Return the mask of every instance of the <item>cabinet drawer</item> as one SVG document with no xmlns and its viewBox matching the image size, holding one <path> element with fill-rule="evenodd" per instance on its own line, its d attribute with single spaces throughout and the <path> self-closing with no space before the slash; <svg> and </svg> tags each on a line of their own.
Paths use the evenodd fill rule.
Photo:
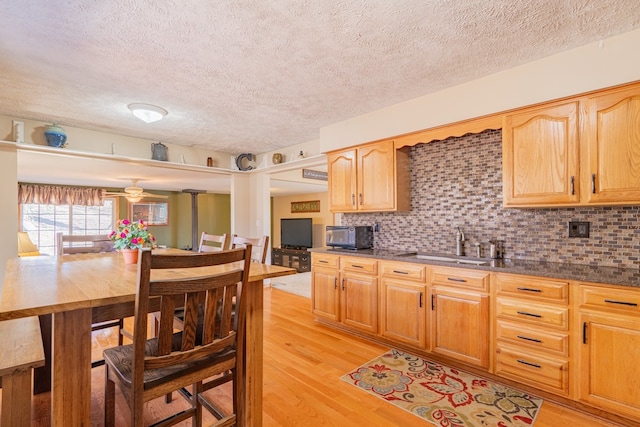
<svg viewBox="0 0 640 427">
<path fill-rule="evenodd" d="M 367 274 L 377 274 L 377 268 L 378 264 L 377 260 L 373 259 L 356 257 L 342 257 L 340 260 L 341 270 L 346 271 L 350 271 L 362 273 Z"/>
<path fill-rule="evenodd" d="M 523 383 L 546 390 L 566 395 L 568 392 L 569 365 L 567 360 L 561 358 L 543 357 L 538 356 L 519 351 L 515 349 L 504 346 L 499 346 L 496 353 L 496 369 L 495 373 L 500 376 L 516 380 Z"/>
<path fill-rule="evenodd" d="M 312 265 L 315 266 L 322 267 L 339 268 L 339 261 L 340 257 L 335 255 L 320 253 L 312 253 Z"/>
<path fill-rule="evenodd" d="M 496 277 L 496 291 L 497 295 L 504 295 L 522 297 L 529 299 L 542 299 L 550 301 L 556 301 L 564 303 L 568 303 L 569 285 L 568 281 L 559 281 L 550 279 L 499 274 Z"/>
<path fill-rule="evenodd" d="M 497 339 L 501 341 L 507 341 L 515 345 L 546 352 L 550 352 L 563 356 L 568 356 L 569 350 L 569 338 L 567 334 L 558 334 L 532 329 L 524 328 L 518 324 L 501 321 L 497 321 L 496 333 Z"/>
<path fill-rule="evenodd" d="M 581 308 L 589 308 L 608 311 L 614 310 L 630 314 L 640 314 L 640 289 L 629 289 L 613 288 L 584 285 L 580 285 L 579 292 L 579 302 Z"/>
<path fill-rule="evenodd" d="M 547 306 L 539 304 L 527 303 L 518 300 L 502 298 L 497 298 L 496 303 L 496 314 L 499 319 L 509 319 L 524 323 L 557 328 L 563 330 L 568 330 L 569 313 L 569 309 L 565 307 Z"/>
<path fill-rule="evenodd" d="M 490 277 L 489 273 L 480 271 L 459 269 L 441 268 L 432 268 L 431 280 L 433 284 L 439 284 L 477 289 L 488 291 L 489 287 Z"/>
<path fill-rule="evenodd" d="M 380 262 L 380 269 L 382 276 L 391 278 L 414 281 L 423 283 L 426 282 L 425 266 L 421 265 L 409 263 L 387 262 Z"/>
</svg>

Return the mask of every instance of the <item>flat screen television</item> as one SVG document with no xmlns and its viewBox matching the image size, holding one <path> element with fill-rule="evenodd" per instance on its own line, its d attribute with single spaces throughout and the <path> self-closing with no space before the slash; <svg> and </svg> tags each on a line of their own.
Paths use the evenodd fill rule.
<svg viewBox="0 0 640 427">
<path fill-rule="evenodd" d="M 312 247 L 312 237 L 313 226 L 311 218 L 281 218 L 281 247 L 287 249 L 304 249 Z"/>
</svg>

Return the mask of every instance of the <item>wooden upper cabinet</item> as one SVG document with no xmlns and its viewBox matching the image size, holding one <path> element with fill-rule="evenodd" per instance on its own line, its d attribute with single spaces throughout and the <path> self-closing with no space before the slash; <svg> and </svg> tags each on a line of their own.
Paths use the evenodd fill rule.
<svg viewBox="0 0 640 427">
<path fill-rule="evenodd" d="M 356 164 L 356 149 L 352 149 L 333 153 L 327 155 L 328 173 L 328 183 L 330 210 L 340 212 L 347 212 L 357 210 L 356 199 L 356 173 L 357 169 Z"/>
<path fill-rule="evenodd" d="M 505 207 L 535 207 L 640 204 L 640 82 L 620 87 L 604 90 L 533 108 L 525 109 L 503 116 L 503 203 Z"/>
<path fill-rule="evenodd" d="M 505 116 L 503 126 L 503 186 L 505 206 L 565 205 L 579 202 L 578 113 L 578 102 L 571 102 L 563 104 L 556 105 Z"/>
<path fill-rule="evenodd" d="M 407 147 L 396 151 L 393 139 L 364 145 L 351 149 L 327 153 L 329 185 L 329 193 L 330 211 L 335 212 L 343 212 L 360 211 L 364 212 L 410 210 L 410 189 L 409 152 Z"/>
<path fill-rule="evenodd" d="M 395 150 L 393 142 L 387 142 L 364 146 L 358 149 L 358 190 L 357 201 L 360 210 L 392 210 L 395 205 Z"/>
<path fill-rule="evenodd" d="M 587 113 L 585 129 L 585 141 L 588 147 L 584 169 L 586 202 L 592 204 L 609 204 L 640 203 L 640 85 L 609 91 L 598 96 L 589 97 L 586 102 L 587 106 Z"/>
</svg>

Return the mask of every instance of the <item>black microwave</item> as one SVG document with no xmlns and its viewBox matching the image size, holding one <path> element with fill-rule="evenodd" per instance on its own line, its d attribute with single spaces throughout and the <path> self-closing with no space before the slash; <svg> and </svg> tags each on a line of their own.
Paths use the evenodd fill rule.
<svg viewBox="0 0 640 427">
<path fill-rule="evenodd" d="M 369 249 L 373 247 L 373 226 L 326 226 L 326 245 L 339 248 L 350 249 Z"/>
</svg>

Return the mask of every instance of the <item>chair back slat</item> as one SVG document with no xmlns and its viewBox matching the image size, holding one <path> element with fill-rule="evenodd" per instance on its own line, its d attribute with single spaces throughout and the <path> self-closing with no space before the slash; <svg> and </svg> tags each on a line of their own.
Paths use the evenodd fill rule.
<svg viewBox="0 0 640 427">
<path fill-rule="evenodd" d="M 225 234 L 219 235 L 208 234 L 204 231 L 201 236 L 199 247 L 199 252 L 214 252 L 226 250 L 230 249 L 230 235 Z"/>
<path fill-rule="evenodd" d="M 232 322 L 233 300 L 236 292 L 236 288 L 228 286 L 225 289 L 225 297 L 222 302 L 221 315 L 221 319 L 217 332 L 216 337 L 219 338 L 227 335 L 232 328 L 233 327 Z"/>
<path fill-rule="evenodd" d="M 171 316 L 175 311 L 176 304 L 174 300 L 171 296 L 166 296 L 161 299 L 160 312 L 160 324 L 158 330 L 158 355 L 165 355 L 171 353 L 172 347 L 172 336 L 173 320 Z"/>
<path fill-rule="evenodd" d="M 224 288 L 217 288 L 207 293 L 204 314 L 204 322 L 209 323 L 213 323 L 214 325 L 217 320 L 218 310 L 222 305 L 224 294 Z M 203 344 L 210 344 L 216 338 L 220 338 L 216 334 L 215 327 L 213 328 L 206 328 L 203 332 Z"/>
<path fill-rule="evenodd" d="M 237 248 L 244 247 L 247 245 L 252 245 L 252 251 L 251 258 L 253 262 L 261 263 L 265 263 L 268 249 L 269 238 L 268 234 L 258 238 L 251 238 L 238 236 L 233 234 L 231 238 L 231 248 Z"/>
<path fill-rule="evenodd" d="M 191 350 L 195 348 L 196 340 L 196 332 L 198 324 L 198 310 L 200 298 L 200 292 L 191 292 L 186 294 L 186 300 L 183 311 L 184 313 L 183 317 L 182 340 L 181 351 Z"/>
<path fill-rule="evenodd" d="M 139 339 L 138 328 L 134 332 L 134 360 L 139 363 L 132 367 L 133 372 L 145 370 L 198 361 L 221 352 L 235 352 L 238 346 L 238 340 L 244 336 L 244 331 L 236 329 L 239 323 L 234 320 L 244 315 L 245 311 L 241 290 L 247 283 L 250 264 L 251 244 L 244 248 L 215 252 L 180 255 L 152 254 L 147 250 L 142 250 L 138 266 L 139 270 L 139 287 L 136 298 L 136 312 L 135 325 L 140 328 L 148 326 L 140 319 L 147 316 L 138 310 L 138 299 L 144 297 L 148 299 L 161 297 L 158 330 L 158 353 L 144 355 L 145 340 Z M 173 319 L 176 307 L 184 310 L 183 326 L 180 345 L 176 343 L 173 327 Z M 145 264 L 149 271 L 145 272 Z M 141 351 L 142 357 L 137 356 Z"/>
</svg>

